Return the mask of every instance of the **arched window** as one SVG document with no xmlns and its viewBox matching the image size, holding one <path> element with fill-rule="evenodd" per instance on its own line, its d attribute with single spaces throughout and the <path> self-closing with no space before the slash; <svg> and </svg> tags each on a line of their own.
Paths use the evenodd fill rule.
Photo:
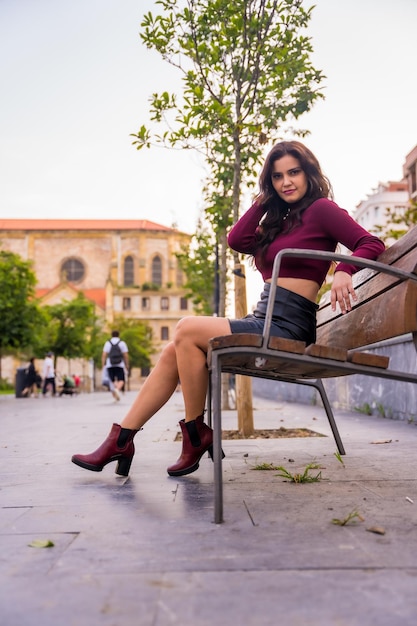
<svg viewBox="0 0 417 626">
<path fill-rule="evenodd" d="M 85 275 L 85 266 L 78 258 L 70 257 L 62 263 L 61 268 L 61 275 L 63 279 L 73 283 L 81 282 Z"/>
<path fill-rule="evenodd" d="M 133 257 L 129 255 L 124 260 L 124 275 L 123 282 L 124 286 L 130 286 L 134 284 L 134 262 Z"/>
<path fill-rule="evenodd" d="M 162 284 L 162 262 L 161 257 L 157 255 L 153 258 L 152 263 L 152 280 L 151 282 L 159 286 L 163 285 Z"/>
</svg>

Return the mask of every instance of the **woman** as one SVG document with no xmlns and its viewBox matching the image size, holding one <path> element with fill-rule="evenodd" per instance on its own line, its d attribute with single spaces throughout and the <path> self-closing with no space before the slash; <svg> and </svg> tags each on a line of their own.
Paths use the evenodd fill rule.
<svg viewBox="0 0 417 626">
<path fill-rule="evenodd" d="M 276 144 L 267 157 L 260 178 L 260 191 L 253 205 L 229 232 L 228 243 L 236 251 L 251 255 L 265 282 L 263 293 L 254 313 L 240 320 L 232 320 L 216 317 L 185 317 L 178 323 L 173 342 L 167 345 L 121 424 L 114 424 L 107 439 L 94 453 L 86 455 L 73 455 L 72 462 L 86 469 L 100 472 L 107 463 L 117 460 L 116 473 L 128 476 L 134 453 L 133 438 L 142 427 L 167 401 L 175 391 L 180 379 L 185 408 L 185 419 L 180 421 L 183 439 L 182 452 L 176 463 L 166 470 L 172 477 L 193 473 L 198 467 L 202 455 L 207 451 L 212 455 L 212 431 L 203 421 L 208 379 L 206 356 L 210 337 L 246 332 L 262 334 L 274 256 L 283 248 L 295 248 L 334 251 L 338 243 L 345 245 L 354 255 L 375 260 L 384 249 L 384 244 L 361 227 L 342 209 L 329 199 L 331 188 L 315 156 L 302 143 L 291 141 Z M 316 297 L 330 267 L 330 262 L 316 260 L 284 258 L 279 279 L 271 333 L 277 336 L 293 338 L 310 343 L 315 340 L 316 314 Z M 341 263 L 336 266 L 331 291 L 331 302 L 334 310 L 337 302 L 343 313 L 351 309 L 351 298 L 356 298 L 352 283 L 352 274 L 359 268 Z"/>
<path fill-rule="evenodd" d="M 40 387 L 41 378 L 36 369 L 35 362 L 35 358 L 33 357 L 29 360 L 29 365 L 26 371 L 25 387 L 22 392 L 22 396 L 27 397 L 33 395 L 36 399 L 38 396 L 38 390 Z"/>
</svg>

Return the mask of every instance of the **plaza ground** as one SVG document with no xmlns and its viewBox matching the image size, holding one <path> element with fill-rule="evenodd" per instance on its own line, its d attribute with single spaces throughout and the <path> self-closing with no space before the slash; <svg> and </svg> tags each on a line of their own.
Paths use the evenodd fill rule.
<svg viewBox="0 0 417 626">
<path fill-rule="evenodd" d="M 17 399 L 13 397 L 0 397 L 1 444 L 0 591 L 0 623 L 6 626 L 206 626 L 214 624 L 252 626 L 414 626 L 417 618 L 417 425 L 354 413 L 336 411 L 336 418 L 347 453 L 341 464 L 322 408 L 254 398 L 255 428 L 307 428 L 326 436 L 310 438 L 224 440 L 224 473 L 225 523 L 213 524 L 213 464 L 205 454 L 196 473 L 182 478 L 169 478 L 165 469 L 179 457 L 181 443 L 175 441 L 179 419 L 183 418 L 181 394 L 177 393 L 135 438 L 136 452 L 129 478 L 115 476 L 113 462 L 100 473 L 88 472 L 70 463 L 71 454 L 90 452 L 100 444 L 114 422 L 120 422 L 136 394 L 129 392 L 116 404 L 108 393 L 82 394 L 77 397 Z M 299 485 L 284 480 L 276 471 L 261 471 L 253 468 L 268 463 L 299 473 L 312 461 L 320 466 L 321 481 Z M 236 428 L 236 411 L 224 413 L 224 429 Z M 28 546 L 36 540 L 53 542 L 52 548 L 36 548 Z M 333 523 L 333 519 L 345 520 L 352 512 L 354 521 L 343 526 Z"/>
</svg>

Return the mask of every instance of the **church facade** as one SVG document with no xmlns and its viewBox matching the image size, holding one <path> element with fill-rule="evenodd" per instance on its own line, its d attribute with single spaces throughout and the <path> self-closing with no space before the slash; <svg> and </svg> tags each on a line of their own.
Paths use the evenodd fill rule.
<svg viewBox="0 0 417 626">
<path fill-rule="evenodd" d="M 74 298 L 80 291 L 95 304 L 97 313 L 104 319 L 106 327 L 110 330 L 118 318 L 137 319 L 151 327 L 156 349 L 162 348 L 172 337 L 175 326 L 180 318 L 193 313 L 191 301 L 185 297 L 184 280 L 176 255 L 184 246 L 188 246 L 191 236 L 174 229 L 146 220 L 66 220 L 6 219 L 0 221 L 0 248 L 19 254 L 23 259 L 32 261 L 37 280 L 36 294 L 42 304 L 49 305 Z"/>
</svg>

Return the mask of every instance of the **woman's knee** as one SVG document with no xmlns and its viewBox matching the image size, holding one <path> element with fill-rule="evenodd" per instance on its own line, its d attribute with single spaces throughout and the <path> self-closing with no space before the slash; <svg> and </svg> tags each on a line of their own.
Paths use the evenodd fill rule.
<svg viewBox="0 0 417 626">
<path fill-rule="evenodd" d="M 204 350 L 208 344 L 209 339 L 214 336 L 230 334 L 230 325 L 228 320 L 224 318 L 203 316 L 190 316 L 183 318 L 177 323 L 173 338 L 176 349 L 181 343 L 188 343 L 193 344 Z"/>
<path fill-rule="evenodd" d="M 173 340 L 175 346 L 178 346 L 179 343 L 185 340 L 193 340 L 193 337 L 199 333 L 197 329 L 202 327 L 202 317 L 191 316 L 180 319 L 175 328 Z"/>
</svg>

